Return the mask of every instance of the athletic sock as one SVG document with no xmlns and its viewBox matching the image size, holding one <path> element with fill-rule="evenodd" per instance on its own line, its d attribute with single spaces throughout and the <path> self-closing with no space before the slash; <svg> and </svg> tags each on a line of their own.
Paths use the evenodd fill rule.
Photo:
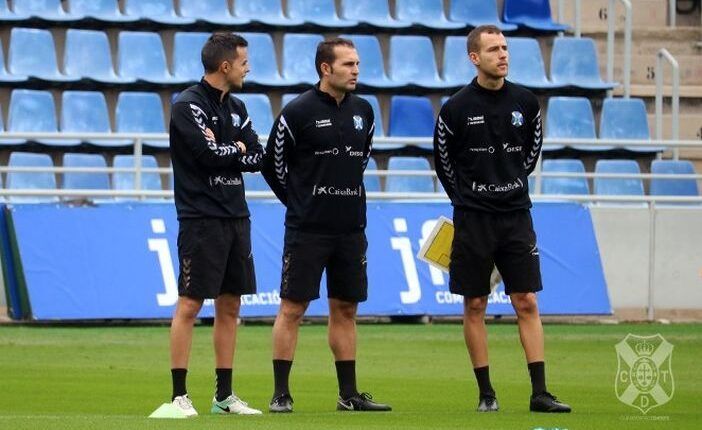
<svg viewBox="0 0 702 430">
<path fill-rule="evenodd" d="M 181 368 L 175 368 L 171 369 L 172 381 L 172 386 L 173 390 L 172 395 L 172 401 L 176 397 L 181 396 L 187 394 L 186 387 L 186 381 L 187 369 Z"/>
<path fill-rule="evenodd" d="M 274 397 L 277 397 L 281 395 L 290 393 L 289 388 L 289 376 L 291 368 L 293 362 L 291 360 L 287 360 L 273 359 L 274 383 L 275 384 L 274 391 Z"/>
<path fill-rule="evenodd" d="M 342 361 L 336 361 L 335 363 L 339 388 L 339 394 L 342 399 L 347 399 L 357 394 L 358 394 L 356 386 L 355 360 L 344 360 Z"/>
<path fill-rule="evenodd" d="M 546 392 L 545 373 L 545 363 L 541 361 L 536 362 L 528 363 L 528 368 L 530 376 L 532 387 L 532 394 L 535 395 L 540 394 Z"/>
<path fill-rule="evenodd" d="M 489 366 L 483 366 L 485 367 L 474 368 L 475 376 L 478 384 L 479 390 L 481 396 L 488 396 L 495 397 L 495 392 L 492 386 L 490 381 L 489 370 Z"/>
<path fill-rule="evenodd" d="M 224 400 L 232 394 L 232 368 L 216 368 L 216 399 L 219 403 Z"/>
</svg>

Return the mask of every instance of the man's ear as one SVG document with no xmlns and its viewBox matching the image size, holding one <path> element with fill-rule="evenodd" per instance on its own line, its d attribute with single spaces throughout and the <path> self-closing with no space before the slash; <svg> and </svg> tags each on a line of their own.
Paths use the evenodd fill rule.
<svg viewBox="0 0 702 430">
<path fill-rule="evenodd" d="M 475 65 L 478 65 L 479 63 L 479 58 L 478 54 L 474 52 L 470 52 L 468 55 L 469 60 Z"/>
<path fill-rule="evenodd" d="M 331 73 L 331 67 L 328 63 L 324 63 L 324 62 L 320 64 L 320 68 L 323 76 Z"/>
</svg>

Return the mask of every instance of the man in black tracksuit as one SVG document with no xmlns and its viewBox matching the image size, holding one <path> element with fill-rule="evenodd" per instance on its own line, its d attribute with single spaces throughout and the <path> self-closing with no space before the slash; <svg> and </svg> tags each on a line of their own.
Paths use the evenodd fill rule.
<svg viewBox="0 0 702 430">
<path fill-rule="evenodd" d="M 434 154 L 437 174 L 453 205 L 455 233 L 449 270 L 451 292 L 464 296 L 464 334 L 479 388 L 479 412 L 497 411 L 499 406 L 489 378 L 487 335 L 484 320 L 490 289 L 490 276 L 494 265 L 498 268 L 518 318 L 520 337 L 525 353 L 532 384 L 530 410 L 540 412 L 570 412 L 570 407 L 559 401 L 547 391 L 545 381 L 543 332 L 535 293 L 542 289 L 537 243 L 531 219 L 527 177 L 533 171 L 541 150 L 542 138 L 541 118 L 538 100 L 531 92 L 506 80 L 508 65 L 507 42 L 496 26 L 482 26 L 472 30 L 468 37 L 469 58 L 477 68 L 477 78 L 450 98 L 443 106 L 437 120 L 434 137 Z"/>
<path fill-rule="evenodd" d="M 369 394 L 357 392 L 355 372 L 356 334 L 355 319 L 358 303 L 367 299 L 366 252 L 366 206 L 363 174 L 370 156 L 374 125 L 373 110 L 368 102 L 350 93 L 357 86 L 359 58 L 352 42 L 343 38 L 319 43 L 315 60 L 320 82 L 287 105 L 276 120 L 270 133 L 262 173 L 276 195 L 287 208 L 286 214 L 281 287 L 281 304 L 273 329 L 273 361 L 275 389 L 269 408 L 270 412 L 292 412 L 292 402 L 288 381 L 301 320 L 310 301 L 319 298 L 319 288 L 322 272 L 326 270 L 329 307 L 329 342 L 335 358 L 339 388 L 338 410 L 390 410 L 389 406 L 373 402 Z"/>
<path fill-rule="evenodd" d="M 232 391 L 232 366 L 241 295 L 255 293 L 256 285 L 251 247 L 249 212 L 246 202 L 241 172 L 259 170 L 264 153 L 243 102 L 230 95 L 230 90 L 240 89 L 249 70 L 246 40 L 230 33 L 216 33 L 209 38 L 202 50 L 202 60 L 206 74 L 199 83 L 182 92 L 173 104 L 170 125 L 170 146 L 174 175 L 175 203 L 179 222 L 178 253 L 180 268 L 178 283 L 179 297 L 171 328 L 171 363 L 173 383 L 172 405 L 188 416 L 198 415 L 188 396 L 185 383 L 193 325 L 205 299 L 215 299 L 214 341 L 216 368 L 216 391 L 211 413 L 252 415 L 262 413 L 240 400 Z"/>
</svg>

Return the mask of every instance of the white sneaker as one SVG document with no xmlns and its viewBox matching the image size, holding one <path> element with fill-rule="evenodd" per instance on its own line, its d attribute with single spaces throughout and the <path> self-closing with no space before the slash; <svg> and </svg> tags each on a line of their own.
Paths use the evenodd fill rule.
<svg viewBox="0 0 702 430">
<path fill-rule="evenodd" d="M 213 405 L 210 411 L 215 414 L 228 414 L 251 415 L 258 415 L 263 413 L 259 410 L 250 408 L 247 403 L 243 401 L 235 395 L 233 394 L 222 401 L 218 402 L 215 397 L 213 400 Z"/>
<path fill-rule="evenodd" d="M 185 395 L 175 397 L 172 402 L 173 407 L 174 406 L 184 413 L 186 417 L 193 417 L 198 415 L 197 411 L 194 408 L 191 400 L 186 393 Z"/>
</svg>

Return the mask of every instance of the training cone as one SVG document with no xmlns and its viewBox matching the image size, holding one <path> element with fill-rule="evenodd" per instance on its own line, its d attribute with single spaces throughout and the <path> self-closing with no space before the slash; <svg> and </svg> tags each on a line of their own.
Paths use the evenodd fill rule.
<svg viewBox="0 0 702 430">
<path fill-rule="evenodd" d="M 188 418 L 183 411 L 176 407 L 171 403 L 164 403 L 153 412 L 148 418 L 176 419 L 183 419 Z"/>
</svg>

